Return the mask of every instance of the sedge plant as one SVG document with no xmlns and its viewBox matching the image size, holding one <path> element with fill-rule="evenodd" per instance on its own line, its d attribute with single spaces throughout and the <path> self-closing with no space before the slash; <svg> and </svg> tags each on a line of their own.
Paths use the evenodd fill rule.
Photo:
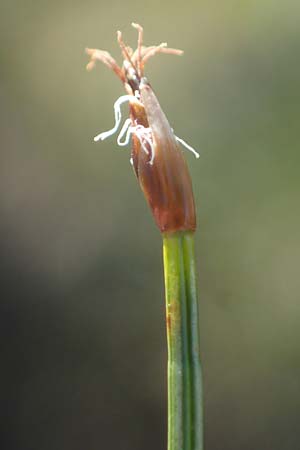
<svg viewBox="0 0 300 450">
<path fill-rule="evenodd" d="M 162 235 L 165 287 L 168 354 L 168 450 L 203 450 L 203 420 L 201 368 L 199 354 L 197 288 L 197 278 L 194 245 L 194 235 L 196 228 L 196 214 L 191 180 L 180 143 L 197 157 L 198 153 L 190 146 L 175 135 L 148 81 L 144 75 L 144 66 L 148 59 L 158 53 L 181 55 L 181 50 L 168 48 L 166 43 L 148 47 L 143 46 L 143 28 L 137 24 L 132 24 L 138 31 L 138 44 L 135 52 L 123 42 L 121 31 L 117 34 L 124 61 L 121 68 L 107 51 L 93 49 L 85 49 L 91 60 L 86 67 L 91 70 L 98 59 L 115 72 L 124 85 L 126 94 L 118 98 L 114 105 L 115 123 L 113 128 L 97 135 L 93 140 L 101 141 L 118 132 L 117 143 L 122 146 L 132 142 L 131 162 L 138 181 L 153 214 L 156 223 Z M 129 117 L 122 125 L 121 106 L 126 101 L 129 105 Z"/>
</svg>

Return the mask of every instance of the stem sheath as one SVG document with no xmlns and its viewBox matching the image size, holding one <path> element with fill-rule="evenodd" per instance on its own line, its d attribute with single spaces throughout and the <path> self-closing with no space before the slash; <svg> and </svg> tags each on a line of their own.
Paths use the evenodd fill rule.
<svg viewBox="0 0 300 450">
<path fill-rule="evenodd" d="M 166 305 L 167 338 L 168 342 L 168 450 L 203 450 L 203 433 L 202 388 L 201 371 L 199 351 L 198 315 L 194 237 L 194 232 L 163 233 L 163 250 L 165 283 Z"/>
</svg>

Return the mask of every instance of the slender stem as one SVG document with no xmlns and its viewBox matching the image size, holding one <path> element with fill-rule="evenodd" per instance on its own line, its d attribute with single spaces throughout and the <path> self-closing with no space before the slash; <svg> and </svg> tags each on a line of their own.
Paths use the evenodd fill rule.
<svg viewBox="0 0 300 450">
<path fill-rule="evenodd" d="M 195 258 L 194 247 L 194 234 L 190 232 L 180 232 L 163 234 L 163 248 L 165 283 L 168 351 L 168 450 L 203 450 L 203 434 L 202 391 L 201 370 L 199 354 L 198 317 Z"/>
</svg>

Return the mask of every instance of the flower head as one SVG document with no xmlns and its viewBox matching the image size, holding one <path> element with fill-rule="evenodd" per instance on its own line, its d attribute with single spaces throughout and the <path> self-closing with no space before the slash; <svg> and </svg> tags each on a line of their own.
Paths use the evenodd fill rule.
<svg viewBox="0 0 300 450">
<path fill-rule="evenodd" d="M 132 147 L 131 162 L 134 168 L 137 178 L 151 209 L 159 229 L 163 232 L 171 232 L 195 229 L 196 225 L 194 201 L 190 176 L 186 164 L 183 153 L 179 147 L 178 142 L 195 154 L 198 159 L 198 153 L 181 139 L 175 135 L 148 81 L 144 76 L 144 67 L 147 60 L 158 53 L 165 53 L 179 55 L 183 52 L 179 50 L 168 48 L 166 42 L 156 46 L 143 47 L 143 30 L 141 26 L 135 23 L 131 24 L 138 30 L 138 45 L 135 51 L 126 46 L 119 31 L 117 35 L 124 59 L 122 67 L 120 67 L 107 51 L 93 49 L 85 49 L 91 59 L 86 68 L 91 71 L 98 59 L 114 71 L 122 82 L 127 94 L 118 98 L 114 105 L 115 125 L 111 130 L 100 133 L 93 139 L 96 141 L 103 140 L 114 134 L 120 129 L 117 141 L 119 146 L 127 145 L 132 138 Z M 121 106 L 125 102 L 129 102 L 130 118 L 126 120 L 120 130 L 122 119 Z"/>
</svg>

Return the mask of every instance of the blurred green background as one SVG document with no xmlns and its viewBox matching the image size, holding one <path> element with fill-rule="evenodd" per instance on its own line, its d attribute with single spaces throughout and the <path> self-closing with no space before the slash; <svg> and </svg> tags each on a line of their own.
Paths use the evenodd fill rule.
<svg viewBox="0 0 300 450">
<path fill-rule="evenodd" d="M 115 138 L 95 144 L 92 136 L 113 126 L 113 102 L 124 92 L 118 79 L 103 66 L 87 74 L 85 46 L 107 49 L 121 61 L 114 31 L 121 29 L 128 44 L 135 45 L 136 33 L 129 24 L 135 20 L 145 27 L 145 45 L 167 41 L 170 46 L 185 49 L 183 58 L 159 55 L 147 65 L 147 75 L 175 132 L 202 153 L 198 162 L 187 152 L 198 208 L 197 251 L 199 266 L 201 344 L 205 389 L 206 450 L 294 450 L 300 447 L 300 275 L 299 142 L 300 10 L 299 1 L 254 0 L 137 2 L 97 1 L 1 0 L 0 13 L 0 102 L 1 162 L 0 167 L 1 287 L 0 329 L 1 347 L 1 450 L 31 450 L 162 449 L 166 447 L 166 355 L 161 240 L 129 164 L 130 149 L 117 147 Z"/>
</svg>

